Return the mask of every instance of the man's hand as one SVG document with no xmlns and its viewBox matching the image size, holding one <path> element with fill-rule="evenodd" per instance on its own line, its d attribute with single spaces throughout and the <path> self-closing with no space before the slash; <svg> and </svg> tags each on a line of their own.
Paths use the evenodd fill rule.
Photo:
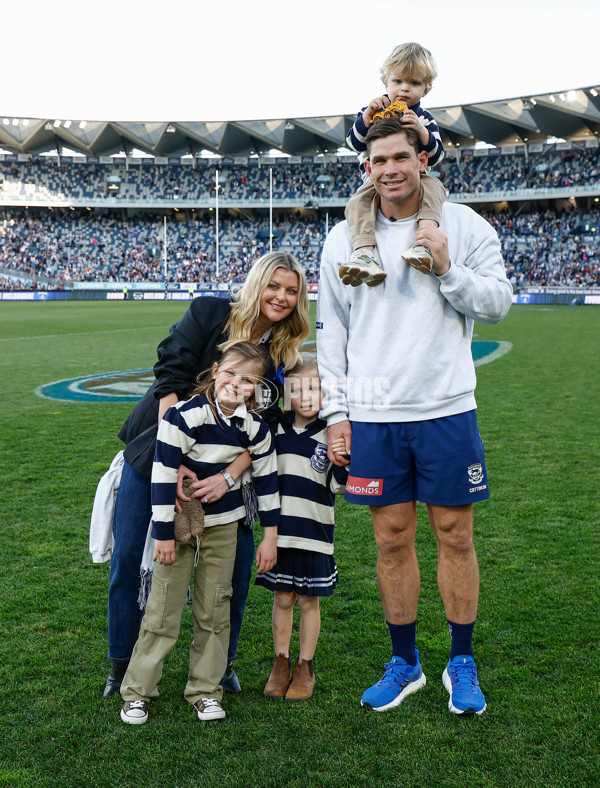
<svg viewBox="0 0 600 788">
<path fill-rule="evenodd" d="M 414 241 L 415 245 L 422 245 L 427 247 L 430 251 L 433 258 L 433 271 L 437 276 L 441 276 L 449 270 L 451 266 L 448 249 L 447 236 L 437 227 L 429 226 L 420 228 L 415 235 Z"/>
<path fill-rule="evenodd" d="M 363 112 L 363 120 L 366 126 L 369 126 L 372 122 L 374 114 L 389 106 L 390 102 L 389 97 L 385 96 L 380 96 L 370 101 L 368 105 Z"/>
<path fill-rule="evenodd" d="M 330 426 L 327 433 L 328 451 L 328 458 L 336 465 L 341 467 L 350 464 L 349 456 L 351 453 L 351 437 L 352 433 L 350 421 L 346 420 Z M 347 457 L 341 455 L 338 451 L 343 439 L 345 448 L 344 453 Z"/>
</svg>

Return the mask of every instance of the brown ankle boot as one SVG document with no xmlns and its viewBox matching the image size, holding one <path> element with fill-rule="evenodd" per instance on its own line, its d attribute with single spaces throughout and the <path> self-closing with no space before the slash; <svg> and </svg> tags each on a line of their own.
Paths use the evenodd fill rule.
<svg viewBox="0 0 600 788">
<path fill-rule="evenodd" d="M 277 655 L 275 659 L 271 673 L 263 692 L 264 695 L 271 698 L 284 698 L 289 685 L 291 677 L 291 658 L 283 655 Z"/>
<path fill-rule="evenodd" d="M 285 700 L 291 702 L 298 702 L 309 698 L 312 696 L 315 683 L 315 679 L 312 660 L 299 660 L 296 664 L 293 679 L 285 695 Z"/>
</svg>

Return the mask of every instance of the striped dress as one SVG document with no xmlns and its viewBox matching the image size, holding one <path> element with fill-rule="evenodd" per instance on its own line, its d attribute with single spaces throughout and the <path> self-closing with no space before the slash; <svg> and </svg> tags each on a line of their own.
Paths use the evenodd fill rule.
<svg viewBox="0 0 600 788">
<path fill-rule="evenodd" d="M 279 425 L 275 439 L 277 458 L 281 513 L 277 544 L 278 552 L 277 564 L 268 572 L 257 576 L 255 583 L 276 591 L 293 591 L 299 594 L 325 596 L 331 595 L 338 579 L 337 567 L 333 558 L 334 542 L 334 511 L 335 495 L 344 493 L 348 470 L 334 465 L 327 458 L 326 423 L 318 419 L 299 432 L 292 426 L 294 415 L 289 412 L 284 423 Z"/>
<path fill-rule="evenodd" d="M 214 414 L 205 395 L 199 395 L 178 403 L 167 411 L 159 426 L 151 480 L 152 536 L 160 540 L 174 539 L 174 511 L 178 468 L 182 464 L 196 473 L 200 480 L 222 471 L 241 453 L 247 449 L 252 457 L 251 471 L 257 498 L 260 522 L 263 527 L 278 526 L 280 513 L 277 474 L 277 463 L 270 431 L 265 421 L 255 414 L 247 411 L 244 404 L 239 405 L 232 417 Z M 206 528 L 243 519 L 246 513 L 241 486 L 241 479 L 237 479 L 233 488 L 217 501 L 204 504 Z"/>
</svg>

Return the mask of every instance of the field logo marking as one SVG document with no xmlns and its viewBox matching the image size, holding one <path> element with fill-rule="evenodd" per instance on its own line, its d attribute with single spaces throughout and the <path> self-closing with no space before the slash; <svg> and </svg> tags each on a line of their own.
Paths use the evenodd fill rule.
<svg viewBox="0 0 600 788">
<path fill-rule="evenodd" d="M 512 348 L 512 343 L 507 341 L 472 341 L 472 353 L 475 367 L 487 364 L 500 358 L 509 352 Z"/>
<path fill-rule="evenodd" d="M 153 368 L 140 369 L 106 373 L 56 381 L 41 386 L 35 389 L 36 395 L 45 398 L 68 402 L 95 402 L 110 403 L 135 402 L 141 399 L 154 380 Z M 512 343 L 504 341 L 474 341 L 471 346 L 475 367 L 489 363 L 503 356 L 511 350 Z"/>
<path fill-rule="evenodd" d="M 135 402 L 141 399 L 154 380 L 154 374 L 152 368 L 114 372 L 57 381 L 39 387 L 34 391 L 40 397 L 69 402 L 101 402 L 106 403 Z"/>
</svg>

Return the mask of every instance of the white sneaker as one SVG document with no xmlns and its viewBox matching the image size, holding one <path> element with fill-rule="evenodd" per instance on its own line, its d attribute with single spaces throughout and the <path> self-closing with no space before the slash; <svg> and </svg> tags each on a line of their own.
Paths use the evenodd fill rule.
<svg viewBox="0 0 600 788">
<path fill-rule="evenodd" d="M 366 250 L 357 250 L 352 253 L 350 261 L 339 268 L 339 276 L 342 280 L 344 284 L 356 287 L 364 283 L 370 286 L 374 286 L 380 284 L 387 276 L 376 261 L 373 253 Z"/>
<path fill-rule="evenodd" d="M 413 245 L 402 254 L 402 258 L 413 267 L 423 273 L 430 273 L 433 265 L 433 258 L 428 248 L 422 245 Z"/>
<path fill-rule="evenodd" d="M 137 700 L 135 701 L 126 701 L 121 709 L 120 716 L 123 722 L 134 725 L 144 724 L 148 719 L 148 701 Z"/>
<path fill-rule="evenodd" d="M 202 698 L 194 704 L 197 713 L 198 719 L 202 721 L 220 719 L 224 718 L 226 714 L 224 710 L 216 699 L 210 698 Z"/>
</svg>

